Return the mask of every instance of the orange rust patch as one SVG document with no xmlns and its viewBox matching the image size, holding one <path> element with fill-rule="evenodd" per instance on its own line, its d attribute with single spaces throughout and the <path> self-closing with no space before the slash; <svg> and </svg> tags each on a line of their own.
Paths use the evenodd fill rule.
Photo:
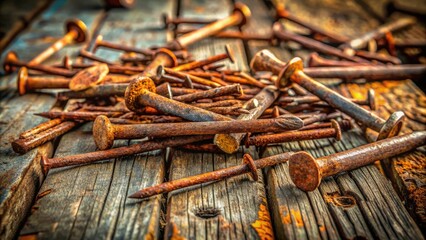
<svg viewBox="0 0 426 240">
<path fill-rule="evenodd" d="M 288 208 L 284 206 L 280 206 L 281 218 L 282 223 L 285 224 L 291 224 L 291 217 L 287 209 Z"/>
<path fill-rule="evenodd" d="M 177 226 L 174 222 L 170 223 L 172 224 L 172 234 L 170 238 L 172 240 L 185 240 L 186 238 L 180 235 L 180 231 L 177 227 Z"/>
<path fill-rule="evenodd" d="M 263 200 L 259 207 L 258 215 L 258 219 L 253 223 L 251 225 L 257 233 L 260 239 L 274 239 L 273 231 L 269 212 L 266 206 L 266 201 L 264 198 Z"/>
<path fill-rule="evenodd" d="M 304 224 L 300 211 L 291 209 L 290 211 L 292 216 L 293 216 L 294 219 L 297 227 L 303 227 L 304 225 Z"/>
</svg>

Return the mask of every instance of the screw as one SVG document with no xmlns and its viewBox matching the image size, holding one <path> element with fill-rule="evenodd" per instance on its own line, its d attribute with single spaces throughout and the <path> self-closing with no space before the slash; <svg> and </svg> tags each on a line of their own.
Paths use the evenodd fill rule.
<svg viewBox="0 0 426 240">
<path fill-rule="evenodd" d="M 336 56 L 340 58 L 355 62 L 362 63 L 371 63 L 364 59 L 355 56 L 349 55 L 345 53 L 341 50 L 325 44 L 310 38 L 305 37 L 291 32 L 287 30 L 285 30 L 281 23 L 276 22 L 273 26 L 273 30 L 274 34 L 278 39 L 297 42 L 307 48 L 330 55 Z"/>
<path fill-rule="evenodd" d="M 201 28 L 197 30 L 183 35 L 179 37 L 169 44 L 170 49 L 185 49 L 190 45 L 200 40 L 213 35 L 228 27 L 237 25 L 242 26 L 248 21 L 251 15 L 250 9 L 245 5 L 241 3 L 237 2 L 234 6 L 233 12 L 230 16 L 220 20 L 218 20 Z"/>
<path fill-rule="evenodd" d="M 206 59 L 202 60 L 180 65 L 172 68 L 175 71 L 183 71 L 190 70 L 202 67 L 225 59 L 229 59 L 233 64 L 235 61 L 235 57 L 229 45 L 225 45 L 225 53 L 209 57 Z"/>
<path fill-rule="evenodd" d="M 68 83 L 69 85 L 70 80 L 66 78 L 36 78 L 28 77 L 28 69 L 25 67 L 21 67 L 18 73 L 17 80 L 17 85 L 18 91 L 21 96 L 25 94 L 26 92 L 39 89 L 47 89 L 54 88 L 52 89 L 64 88 L 68 88 Z"/>
<path fill-rule="evenodd" d="M 269 108 L 278 97 L 279 93 L 274 86 L 267 86 L 260 91 L 256 96 L 249 101 L 244 104 L 243 108 L 247 109 L 251 112 L 247 114 L 241 114 L 238 118 L 238 120 L 250 120 L 259 118 L 265 110 Z M 243 138 L 246 133 L 235 133 L 231 134 L 217 134 L 214 139 L 214 143 L 223 151 L 227 153 L 233 153 L 237 151 Z M 252 105 L 256 105 L 253 107 L 248 107 Z"/>
<path fill-rule="evenodd" d="M 154 124 L 120 125 L 112 124 L 106 116 L 98 116 L 95 121 L 93 127 L 93 134 L 97 147 L 102 150 L 110 148 L 113 146 L 114 139 L 131 139 L 149 137 L 157 137 L 157 138 L 188 135 L 206 135 L 222 133 L 251 132 L 275 132 L 298 129 L 304 126 L 301 119 L 290 116 L 273 119 L 253 120 L 218 121 L 216 122 L 192 122 L 176 123 Z"/>
<path fill-rule="evenodd" d="M 294 184 L 299 188 L 305 191 L 313 191 L 319 186 L 321 179 L 327 177 L 346 171 L 352 170 L 372 163 L 378 160 L 382 160 L 409 151 L 425 144 L 426 140 L 426 131 L 412 132 L 414 133 L 394 137 L 382 140 L 330 155 L 316 159 L 307 152 L 299 152 L 292 155 L 289 161 L 289 168 L 290 176 Z"/>
<path fill-rule="evenodd" d="M 65 46 L 72 43 L 72 42 L 76 42 L 81 43 L 86 41 L 88 34 L 86 25 L 81 20 L 77 19 L 73 19 L 66 21 L 65 26 L 67 33 L 61 38 L 30 61 L 27 63 L 30 65 L 36 65 L 41 63 Z"/>
<path fill-rule="evenodd" d="M 292 97 L 288 97 L 286 96 L 279 99 L 278 98 L 278 103 L 284 103 L 285 105 L 293 103 L 297 104 L 312 103 L 318 102 L 322 100 L 317 97 L 318 96 L 312 96 Z M 376 110 L 376 106 L 375 93 L 373 89 L 369 89 L 367 93 L 367 95 L 366 99 L 362 100 L 358 99 L 348 98 L 347 99 L 359 105 L 364 105 L 369 106 L 371 110 Z"/>
<path fill-rule="evenodd" d="M 323 128 L 311 130 L 295 131 L 285 132 L 274 134 L 268 134 L 251 137 L 246 139 L 245 144 L 247 148 L 251 145 L 258 146 L 265 146 L 269 144 L 275 143 L 279 143 L 297 141 L 318 139 L 327 138 L 334 138 L 338 141 L 340 141 L 342 136 L 341 133 L 341 129 L 339 124 L 336 120 L 331 120 L 332 128 Z"/>
<path fill-rule="evenodd" d="M 69 131 L 73 128 L 78 125 L 76 122 L 67 121 L 59 124 L 53 127 L 24 139 L 18 139 L 12 142 L 12 147 L 15 152 L 23 154 L 29 151 L 34 148 L 39 146 L 59 136 L 60 136 Z"/>
<path fill-rule="evenodd" d="M 195 136 L 189 136 L 175 137 L 164 139 L 146 141 L 128 146 L 111 149 L 68 156 L 64 157 L 50 158 L 50 159 L 45 156 L 42 156 L 41 164 L 43 169 L 46 174 L 49 169 L 77 165 L 92 163 L 98 161 L 109 159 L 122 157 L 165 148 L 168 147 L 174 147 L 195 142 L 211 139 L 213 137 L 210 135 L 197 135 Z"/>
<path fill-rule="evenodd" d="M 149 106 L 165 113 L 181 117 L 188 120 L 195 121 L 228 121 L 233 119 L 196 107 L 170 99 L 155 94 L 155 84 L 149 77 L 140 77 L 130 82 L 125 93 L 125 98 L 126 106 L 131 110 L 136 112 L 140 111 L 142 106 Z"/>
<path fill-rule="evenodd" d="M 373 39 L 379 39 L 383 37 L 387 32 L 390 32 L 398 30 L 414 24 L 416 23 L 416 19 L 414 18 L 400 18 L 395 21 L 391 22 L 390 22 L 381 26 L 378 28 L 366 33 L 359 37 L 349 41 L 338 47 L 345 50 L 344 51 L 350 54 L 354 52 L 354 50 L 365 48 L 368 42 Z"/>
<path fill-rule="evenodd" d="M 350 116 L 357 121 L 374 130 L 379 132 L 378 140 L 397 135 L 401 129 L 403 121 L 405 116 L 403 112 L 399 111 L 393 113 L 387 121 L 379 117 L 359 106 L 349 100 L 306 75 L 303 71 L 303 64 L 301 59 L 296 57 L 289 61 L 287 65 L 279 60 L 271 66 L 275 66 L 280 65 L 284 66 L 279 75 L 277 83 L 281 86 L 284 87 L 292 82 L 296 83 L 325 101 L 333 107 L 338 109 L 344 113 Z M 255 55 L 260 55 L 264 52 L 269 50 L 263 50 Z"/>
<path fill-rule="evenodd" d="M 72 77 L 76 73 L 75 71 L 71 71 L 64 69 L 53 67 L 41 65 L 38 65 L 34 64 L 30 65 L 24 62 L 19 60 L 18 56 L 15 52 L 11 51 L 9 51 L 6 55 L 3 65 L 3 67 L 6 73 L 10 73 L 15 71 L 17 67 L 25 67 L 28 69 L 35 70 L 54 75 L 57 75 L 67 77 Z"/>
<path fill-rule="evenodd" d="M 276 6 L 276 14 L 278 18 L 283 18 L 289 20 L 310 30 L 311 32 L 320 34 L 321 35 L 326 37 L 331 40 L 338 42 L 344 42 L 349 41 L 349 38 L 345 36 L 339 35 L 333 32 L 330 32 L 313 25 L 309 22 L 303 20 L 292 14 L 288 11 L 285 8 L 284 4 L 280 3 L 279 2 Z"/>
<path fill-rule="evenodd" d="M 241 175 L 249 172 L 251 177 L 254 181 L 258 181 L 258 176 L 257 169 L 260 169 L 276 165 L 281 163 L 285 163 L 291 156 L 294 152 L 288 152 L 264 158 L 254 161 L 249 154 L 244 154 L 243 159 L 243 164 L 214 171 L 167 182 L 154 186 L 143 189 L 129 196 L 129 198 L 147 198 L 159 194 L 170 192 L 174 190 L 181 189 L 186 187 L 193 186 L 198 184 L 216 181 L 225 179 L 231 177 Z"/>
</svg>

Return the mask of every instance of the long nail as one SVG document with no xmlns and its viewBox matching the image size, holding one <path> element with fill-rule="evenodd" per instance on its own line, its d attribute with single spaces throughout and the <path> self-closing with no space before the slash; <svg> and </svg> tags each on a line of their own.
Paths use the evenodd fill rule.
<svg viewBox="0 0 426 240">
<path fill-rule="evenodd" d="M 93 152 L 74 155 L 63 157 L 51 158 L 49 159 L 43 155 L 42 160 L 42 166 L 45 173 L 47 173 L 49 169 L 70 166 L 92 163 L 98 161 L 132 155 L 150 151 L 155 150 L 162 149 L 168 147 L 173 147 L 209 139 L 213 137 L 210 135 L 198 135 L 196 136 L 186 136 L 146 141 L 128 146 Z"/>
<path fill-rule="evenodd" d="M 203 183 L 211 182 L 221 180 L 235 176 L 241 175 L 246 173 L 250 173 L 250 176 L 256 181 L 258 178 L 257 169 L 260 169 L 276 165 L 285 162 L 290 158 L 293 153 L 291 152 L 287 152 L 254 161 L 248 153 L 243 156 L 243 164 L 241 165 L 218 170 L 202 174 L 184 178 L 167 182 L 154 186 L 143 189 L 137 192 L 130 195 L 129 198 L 147 198 L 156 195 L 169 192 L 191 186 Z"/>
<path fill-rule="evenodd" d="M 215 122 L 193 122 L 175 123 L 155 124 L 121 125 L 112 124 L 106 116 L 98 116 L 95 121 L 93 127 L 93 135 L 97 146 L 100 150 L 111 148 L 115 139 L 131 139 L 149 137 L 166 137 L 188 135 L 206 135 L 224 133 L 222 134 L 244 132 L 277 132 L 287 130 L 292 130 L 302 128 L 303 124 L 302 120 L 296 117 L 283 117 L 274 119 L 252 120 L 219 121 Z"/>
<path fill-rule="evenodd" d="M 364 125 L 378 132 L 379 132 L 378 140 L 397 135 L 401 129 L 403 121 L 405 117 L 404 113 L 400 111 L 394 112 L 387 121 L 379 117 L 359 106 L 337 93 L 311 78 L 302 71 L 303 67 L 302 60 L 299 58 L 294 58 L 286 64 L 275 58 L 267 58 L 268 61 L 264 64 L 266 68 L 272 70 L 281 64 L 282 69 L 279 75 L 277 84 L 283 87 L 288 85 L 293 82 L 298 84 L 328 103 L 331 106 L 350 116 L 358 122 L 360 122 Z M 262 58 L 262 56 L 274 55 L 267 50 L 262 50 L 261 52 L 257 53 L 255 58 Z"/>
<path fill-rule="evenodd" d="M 290 176 L 294 184 L 299 188 L 305 191 L 314 191 L 319 185 L 322 178 L 328 177 L 343 172 L 355 169 L 372 163 L 376 161 L 385 159 L 409 151 L 425 144 L 426 142 L 426 130 L 404 135 L 385 139 L 358 147 L 316 159 L 307 152 L 299 152 L 292 155 L 289 161 L 289 168 Z"/>
<path fill-rule="evenodd" d="M 247 22 L 251 15 L 250 9 L 245 5 L 241 3 L 235 3 L 233 12 L 230 16 L 220 20 L 218 20 L 199 29 L 193 32 L 188 33 L 180 36 L 168 45 L 172 49 L 185 49 L 190 45 L 200 40 L 213 35 L 228 27 L 239 25 L 243 25 Z"/>
</svg>

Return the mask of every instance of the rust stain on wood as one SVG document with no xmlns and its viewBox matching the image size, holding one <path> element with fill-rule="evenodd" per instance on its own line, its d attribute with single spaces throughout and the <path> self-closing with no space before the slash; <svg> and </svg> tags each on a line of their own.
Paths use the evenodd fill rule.
<svg viewBox="0 0 426 240">
<path fill-rule="evenodd" d="M 266 204 L 266 199 L 263 199 L 262 203 L 259 205 L 258 218 L 255 222 L 251 224 L 251 225 L 257 233 L 260 239 L 274 239 L 273 229 L 272 227 L 271 218 L 268 210 Z"/>
</svg>

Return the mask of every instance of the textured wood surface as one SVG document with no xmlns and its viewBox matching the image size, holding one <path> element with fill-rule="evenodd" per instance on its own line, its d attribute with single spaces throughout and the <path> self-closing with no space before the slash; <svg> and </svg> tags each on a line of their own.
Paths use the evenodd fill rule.
<svg viewBox="0 0 426 240">
<path fill-rule="evenodd" d="M 421 148 L 412 153 L 393 158 L 384 169 L 392 182 L 383 176 L 375 166 L 368 166 L 324 180 L 318 189 L 307 194 L 294 186 L 289 177 L 287 163 L 260 172 L 260 180 L 255 182 L 243 176 L 176 191 L 142 201 L 126 199 L 128 195 L 142 188 L 166 181 L 240 164 L 243 151 L 259 156 L 254 149 L 243 149 L 232 155 L 205 153 L 193 153 L 181 150 L 159 151 L 78 167 L 67 168 L 50 171 L 37 195 L 37 190 L 43 179 L 39 163 L 39 154 L 62 156 L 96 150 L 91 134 L 91 124 L 87 124 L 61 138 L 55 150 L 51 142 L 24 155 L 17 155 L 10 149 L 10 142 L 21 132 L 43 121 L 30 113 L 48 110 L 56 101 L 49 94 L 31 94 L 17 98 L 15 84 L 16 75 L 2 76 L 0 98 L 1 165 L 0 216 L 0 236 L 11 239 L 24 218 L 29 214 L 19 236 L 39 239 L 146 238 L 228 238 L 232 239 L 309 238 L 338 239 L 343 238 L 422 239 L 420 231 L 410 214 L 421 225 L 425 223 L 425 151 Z M 164 44 L 171 35 L 162 28 L 161 13 L 166 13 L 170 16 L 217 18 L 228 16 L 232 8 L 232 1 L 183 0 L 177 1 L 137 1 L 138 6 L 132 10 L 114 9 L 104 12 L 99 1 L 91 0 L 77 3 L 57 0 L 33 24 L 31 28 L 16 39 L 8 49 L 16 50 L 22 59 L 28 60 L 63 34 L 63 22 L 70 16 L 81 18 L 88 24 L 90 31 L 102 34 L 105 40 L 141 47 Z M 353 37 L 368 31 L 381 23 L 382 10 L 368 11 L 362 1 L 307 1 L 284 1 L 292 13 L 326 28 L 330 28 L 346 36 Z M 331 85 L 345 96 L 363 98 L 368 87 L 375 88 L 380 107 L 377 113 L 386 118 L 392 111 L 402 109 L 408 117 L 403 132 L 425 129 L 425 95 L 411 80 L 377 83 Z M 275 46 L 259 41 L 246 41 L 211 38 L 190 46 L 189 51 L 198 59 L 224 52 L 224 44 L 230 44 L 238 60 L 236 64 L 227 64 L 227 68 L 248 71 L 248 62 L 259 49 L 268 48 L 285 61 L 296 55 L 305 58 L 310 52 L 293 43 L 287 43 Z M 317 157 L 352 148 L 368 142 L 358 128 L 345 134 L 341 143 L 331 139 L 287 143 L 267 148 L 264 157 L 286 151 L 307 150 Z M 274 13 L 263 1 L 243 0 L 252 10 L 252 21 L 242 31 L 269 35 Z M 66 54 L 75 57 L 80 46 L 69 46 L 47 62 L 57 61 Z M 119 53 L 101 49 L 96 52 L 101 57 L 113 61 L 118 59 Z M 306 29 L 284 21 L 286 28 L 305 34 Z M 368 3 L 373 10 L 385 1 Z M 117 141 L 117 145 L 127 145 L 133 142 Z M 35 202 L 30 210 L 33 198 Z"/>
<path fill-rule="evenodd" d="M 1 180 L 0 199 L 0 235 L 6 238 L 11 238 L 21 225 L 22 221 L 29 210 L 33 200 L 44 177 L 40 170 L 39 158 L 41 154 L 51 156 L 53 149 L 52 143 L 48 143 L 23 155 L 19 155 L 13 152 L 10 142 L 17 138 L 19 133 L 40 123 L 45 120 L 33 116 L 33 112 L 48 111 L 55 102 L 55 98 L 47 94 L 29 94 L 19 97 L 16 91 L 16 74 L 1 77 L 0 84 L 2 90 L 0 94 L 1 100 L 0 105 L 0 158 L 2 158 L 0 176 Z M 22 34 L 8 47 L 4 53 L 13 49 L 26 62 L 64 33 L 64 20 L 71 15 L 80 18 L 90 27 L 102 10 L 87 7 L 90 1 L 79 3 L 71 3 L 64 1 L 58 1 L 53 4 L 33 23 L 31 28 Z M 76 46 L 72 46 L 65 49 L 48 61 L 58 60 L 68 51 L 75 51 Z"/>
<path fill-rule="evenodd" d="M 143 237 L 153 239 L 158 238 L 160 231 L 161 205 L 161 196 L 142 201 L 128 199 L 127 195 L 142 188 L 160 183 L 164 179 L 165 169 L 165 151 L 161 150 L 133 156 L 110 160 L 97 164 L 72 168 L 53 170 L 49 172 L 39 194 L 45 195 L 36 199 L 31 214 L 19 235 L 24 236 L 30 236 L 39 239 L 57 239 L 74 238 L 93 239 L 124 238 L 139 239 Z M 155 30 L 150 27 L 160 27 L 160 21 L 158 17 L 162 12 L 171 13 L 176 6 L 170 1 L 162 1 L 149 4 L 139 2 L 137 7 L 124 15 L 122 9 L 110 10 L 103 22 L 100 32 L 107 40 L 130 45 L 137 45 L 143 47 L 154 44 L 165 44 L 165 30 Z M 87 124 L 78 130 L 65 135 L 61 140 L 55 153 L 55 157 L 70 155 L 78 153 L 95 151 L 96 147 L 91 134 L 91 124 Z M 101 50 L 97 53 L 100 57 L 112 60 L 118 56 L 116 52 Z M 122 146 L 135 143 L 135 141 L 123 141 L 115 143 Z M 147 35 L 150 39 L 150 43 L 141 44 Z M 144 34 L 134 34 L 135 30 Z M 115 28 L 120 24 L 122 28 Z"/>
</svg>

